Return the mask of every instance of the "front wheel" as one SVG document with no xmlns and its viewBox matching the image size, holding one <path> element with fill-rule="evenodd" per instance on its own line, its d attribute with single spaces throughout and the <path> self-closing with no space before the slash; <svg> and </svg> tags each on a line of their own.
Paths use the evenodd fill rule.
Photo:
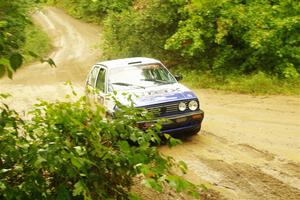
<svg viewBox="0 0 300 200">
<path fill-rule="evenodd" d="M 194 128 L 194 129 L 179 133 L 173 134 L 171 135 L 176 138 L 183 139 L 196 135 L 197 135 L 197 134 L 201 129 L 201 125 L 198 127 Z"/>
<path fill-rule="evenodd" d="M 185 136 L 189 137 L 195 135 L 199 134 L 197 133 L 200 132 L 201 128 L 201 124 L 200 126 L 191 131 L 186 133 Z"/>
</svg>

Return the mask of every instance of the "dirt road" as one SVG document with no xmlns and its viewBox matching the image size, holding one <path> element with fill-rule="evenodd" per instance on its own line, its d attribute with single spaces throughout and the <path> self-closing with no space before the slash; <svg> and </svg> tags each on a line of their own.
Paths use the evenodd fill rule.
<svg viewBox="0 0 300 200">
<path fill-rule="evenodd" d="M 182 144 L 171 149 L 164 146 L 159 148 L 162 153 L 174 156 L 177 160 L 184 160 L 188 165 L 190 170 L 186 177 L 196 183 L 206 183 L 212 190 L 219 191 L 220 195 L 211 195 L 211 199 L 295 199 L 300 200 L 300 97 L 272 96 L 261 96 L 255 97 L 248 95 L 229 94 L 207 90 L 196 90 L 206 114 L 201 133 L 189 139 Z M 101 52 L 93 47 L 99 43 L 101 30 L 97 27 L 80 22 L 68 16 L 58 9 L 49 8 L 41 12 L 35 12 L 34 19 L 52 36 L 55 49 L 51 56 L 59 67 L 51 68 L 46 64 L 37 63 L 20 69 L 12 81 L 7 78 L 0 80 L 0 92 L 10 92 L 14 97 L 9 103 L 18 110 L 24 110 L 34 103 L 36 98 L 51 100 L 63 97 L 68 91 L 63 83 L 68 80 L 72 81 L 76 90 L 82 91 L 83 82 L 91 64 L 95 63 Z"/>
<path fill-rule="evenodd" d="M 262 96 L 257 97 L 246 95 L 229 94 L 207 90 L 196 90 L 206 114 L 203 124 L 203 131 L 196 136 L 187 140 L 183 144 L 171 149 L 164 147 L 161 148 L 162 152 L 173 156 L 179 160 L 183 160 L 188 164 L 190 171 L 187 177 L 194 182 L 199 183 L 205 182 L 214 189 L 220 192 L 223 197 L 227 199 L 259 199 L 263 200 L 268 199 L 300 199 L 300 97 L 270 96 L 266 97 Z"/>
<path fill-rule="evenodd" d="M 101 29 L 96 26 L 84 23 L 69 16 L 60 10 L 55 8 L 48 8 L 41 11 L 36 11 L 33 16 L 34 21 L 44 29 L 51 36 L 54 49 L 53 53 L 49 55 L 55 62 L 58 68 L 52 68 L 46 63 L 42 64 L 38 62 L 29 66 L 26 66 L 17 71 L 12 80 L 5 78 L 0 80 L 0 92 L 8 92 L 12 94 L 14 98 L 9 100 L 11 105 L 16 109 L 20 111 L 29 107 L 34 103 L 36 98 L 40 98 L 49 100 L 62 99 L 69 90 L 70 89 L 63 84 L 67 81 L 71 81 L 76 90 L 82 91 L 82 86 L 89 70 L 93 64 L 97 62 L 101 54 L 101 53 L 97 45 L 99 46 Z"/>
</svg>

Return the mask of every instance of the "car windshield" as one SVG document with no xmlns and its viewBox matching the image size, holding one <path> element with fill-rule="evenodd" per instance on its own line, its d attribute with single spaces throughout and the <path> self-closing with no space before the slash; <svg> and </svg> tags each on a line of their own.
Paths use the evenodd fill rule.
<svg viewBox="0 0 300 200">
<path fill-rule="evenodd" d="M 109 81 L 109 91 L 116 90 L 123 90 L 139 88 L 143 88 L 161 85 L 168 84 L 176 83 L 176 80 L 166 68 L 159 64 L 149 64 L 147 65 L 129 66 L 111 69 L 108 81 Z"/>
</svg>

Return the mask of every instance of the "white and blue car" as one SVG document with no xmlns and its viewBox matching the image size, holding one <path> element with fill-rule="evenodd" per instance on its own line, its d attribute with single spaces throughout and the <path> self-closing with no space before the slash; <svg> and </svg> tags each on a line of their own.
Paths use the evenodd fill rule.
<svg viewBox="0 0 300 200">
<path fill-rule="evenodd" d="M 86 95 L 91 98 L 104 105 L 108 113 L 113 113 L 116 106 L 114 101 L 105 98 L 110 95 L 116 90 L 118 101 L 127 106 L 130 102 L 121 93 L 133 94 L 137 97 L 132 99 L 135 107 L 141 107 L 154 112 L 157 118 L 164 118 L 169 119 L 170 123 L 164 124 L 161 132 L 171 134 L 181 134 L 192 135 L 196 134 L 200 131 L 202 121 L 204 117 L 204 113 L 200 108 L 200 102 L 194 93 L 190 89 L 177 82 L 183 77 L 177 76 L 173 76 L 161 62 L 155 59 L 142 57 L 137 57 L 133 58 L 129 58 L 106 61 L 95 64 L 88 75 L 86 86 L 87 91 L 98 90 L 96 94 L 91 92 Z"/>
</svg>

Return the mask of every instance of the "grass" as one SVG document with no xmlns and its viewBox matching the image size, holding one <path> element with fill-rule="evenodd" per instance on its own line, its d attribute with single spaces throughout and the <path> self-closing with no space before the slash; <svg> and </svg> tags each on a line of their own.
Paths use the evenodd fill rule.
<svg viewBox="0 0 300 200">
<path fill-rule="evenodd" d="M 25 31 L 26 35 L 26 41 L 23 47 L 22 48 L 23 53 L 24 51 L 25 64 L 26 64 L 39 60 L 39 58 L 36 58 L 29 55 L 28 52 L 29 51 L 33 52 L 42 58 L 48 55 L 52 48 L 51 41 L 49 37 L 38 25 L 31 24 L 26 27 Z"/>
<path fill-rule="evenodd" d="M 277 94 L 288 95 L 300 95 L 300 79 L 289 79 L 291 80 L 284 79 L 280 79 L 274 76 L 269 76 L 262 72 L 260 72 L 250 75 L 228 75 L 224 77 L 218 77 L 213 75 L 209 73 L 204 73 L 197 70 L 191 71 L 184 71 L 180 70 L 180 73 L 184 76 L 183 83 L 191 87 L 196 88 L 208 88 L 221 90 L 234 92 L 258 95 L 273 95 Z"/>
</svg>

